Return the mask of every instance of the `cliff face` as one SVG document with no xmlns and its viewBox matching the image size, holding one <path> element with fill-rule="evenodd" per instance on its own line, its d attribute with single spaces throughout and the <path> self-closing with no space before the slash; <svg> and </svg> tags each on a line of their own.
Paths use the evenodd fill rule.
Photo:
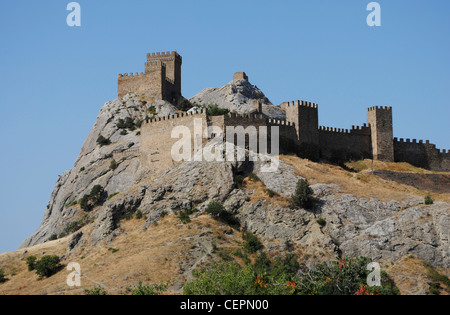
<svg viewBox="0 0 450 315">
<path fill-rule="evenodd" d="M 140 167 L 139 150 L 139 126 L 119 126 L 129 117 L 135 124 L 148 115 L 164 116 L 175 113 L 176 109 L 168 103 L 145 104 L 134 94 L 104 104 L 95 123 L 83 146 L 73 169 L 67 171 L 58 180 L 39 229 L 21 244 L 22 248 L 46 242 L 53 236 L 70 235 L 71 241 L 66 251 L 113 242 L 118 236 L 122 235 L 121 220 L 139 209 L 146 218 L 143 230 L 151 232 L 153 227 L 165 216 L 195 207 L 203 211 L 212 200 L 219 201 L 240 220 L 242 226 L 253 232 L 262 239 L 268 251 L 274 253 L 285 250 L 284 243 L 292 243 L 305 259 L 313 262 L 322 258 L 339 255 L 354 256 L 364 255 L 382 261 L 395 261 L 408 254 L 412 254 L 435 265 L 449 268 L 450 203 L 438 202 L 431 206 L 424 206 L 422 198 L 405 193 L 404 187 L 397 188 L 401 200 L 384 200 L 382 192 L 379 198 L 357 196 L 351 189 L 347 190 L 343 184 L 351 174 L 346 173 L 334 183 L 323 183 L 318 175 L 334 171 L 329 167 L 310 162 L 302 166 L 304 171 L 299 172 L 298 165 L 303 163 L 301 159 L 293 158 L 280 162 L 279 170 L 274 173 L 261 173 L 261 163 L 190 162 L 182 163 L 167 171 L 155 172 Z M 215 103 L 227 108 L 234 105 L 241 111 L 249 110 L 254 94 L 246 96 L 247 102 L 241 102 L 247 88 L 251 89 L 248 82 L 240 80 L 218 90 L 206 90 L 190 100 L 206 104 Z M 311 181 L 316 200 L 314 208 L 310 210 L 289 208 L 288 199 L 302 175 Z M 96 185 L 101 185 L 106 191 L 103 203 L 88 212 L 81 209 L 78 201 Z M 236 175 L 246 176 L 253 172 L 262 180 L 256 183 L 246 179 L 244 187 L 236 186 Z M 282 116 L 280 109 L 265 103 L 266 113 L 270 113 Z M 111 144 L 101 146 L 96 142 L 100 135 L 110 140 Z M 317 222 L 318 217 L 324 219 L 327 225 L 321 227 Z M 72 235 L 74 224 L 84 228 Z M 277 193 L 273 198 L 267 197 L 267 189 Z M 367 183 L 366 191 L 380 188 Z M 392 185 L 384 180 L 379 186 Z M 310 170 L 316 170 L 313 176 L 308 175 Z M 228 100 L 220 104 L 219 99 Z"/>
</svg>

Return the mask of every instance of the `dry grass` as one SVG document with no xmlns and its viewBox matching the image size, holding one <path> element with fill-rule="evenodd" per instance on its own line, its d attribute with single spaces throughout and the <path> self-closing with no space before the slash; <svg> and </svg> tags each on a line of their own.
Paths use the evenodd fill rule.
<svg viewBox="0 0 450 315">
<path fill-rule="evenodd" d="M 216 239 L 217 246 L 224 247 L 230 251 L 239 248 L 241 241 L 239 233 L 224 235 L 225 226 L 207 216 L 192 217 L 192 222 L 188 225 L 183 225 L 176 216 L 168 216 L 158 224 L 151 227 L 146 231 L 142 230 L 145 221 L 135 219 L 121 222 L 122 233 L 112 243 L 93 246 L 88 244 L 81 249 L 77 249 L 61 263 L 66 266 L 70 262 L 80 263 L 82 276 L 82 286 L 78 288 L 69 288 L 66 283 L 66 278 L 71 272 L 64 269 L 48 279 L 39 280 L 35 272 L 29 272 L 25 261 L 26 257 L 34 255 L 39 258 L 44 255 L 65 255 L 69 237 L 28 248 L 26 254 L 21 250 L 0 255 L 0 268 L 5 271 L 8 281 L 0 285 L 0 295 L 18 294 L 22 295 L 45 294 L 53 295 L 58 294 L 84 294 L 84 289 L 101 286 L 110 294 L 128 294 L 129 290 L 140 282 L 151 284 L 170 281 L 173 286 L 178 281 L 178 290 L 169 289 L 168 293 L 179 294 L 187 266 L 186 261 L 196 262 L 197 257 L 192 257 L 190 249 L 198 247 L 199 234 L 207 234 L 212 239 Z M 86 226 L 83 230 L 90 228 Z"/>
<path fill-rule="evenodd" d="M 372 174 L 367 170 L 371 169 L 371 160 L 366 160 L 352 163 L 347 166 L 356 169 L 362 170 L 358 172 L 353 172 L 346 170 L 339 166 L 317 163 L 291 155 L 284 155 L 279 157 L 284 162 L 293 166 L 297 175 L 308 179 L 311 184 L 318 183 L 333 184 L 337 184 L 343 192 L 352 194 L 359 198 L 375 198 L 382 201 L 399 200 L 405 200 L 409 195 L 424 196 L 430 195 L 434 200 L 450 202 L 450 193 L 439 194 L 424 190 L 419 190 L 411 186 L 384 179 L 378 176 Z M 417 172 L 426 174 L 435 172 L 419 169 L 406 163 L 388 163 L 375 161 L 374 166 L 374 170 L 387 170 L 403 172 Z M 450 174 L 448 172 L 440 174 Z"/>
<path fill-rule="evenodd" d="M 402 295 L 410 295 L 427 294 L 429 291 L 429 284 L 431 279 L 429 279 L 427 269 L 424 265 L 423 261 L 411 255 L 407 255 L 387 268 L 386 271 L 392 278 L 394 280 Z M 449 274 L 450 270 L 445 270 L 439 269 L 440 272 L 444 274 Z M 441 295 L 448 295 L 448 290 L 442 290 Z"/>
</svg>

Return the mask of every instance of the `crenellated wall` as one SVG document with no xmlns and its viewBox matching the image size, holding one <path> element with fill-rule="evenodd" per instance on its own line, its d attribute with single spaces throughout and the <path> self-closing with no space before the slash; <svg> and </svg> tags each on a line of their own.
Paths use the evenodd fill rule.
<svg viewBox="0 0 450 315">
<path fill-rule="evenodd" d="M 344 129 L 319 126 L 319 140 L 320 154 L 321 158 L 335 162 L 353 160 L 368 158 L 372 158 L 371 141 L 371 132 L 369 127 L 365 124 L 362 126 L 354 126 L 350 129 Z"/>
<path fill-rule="evenodd" d="M 296 102 L 292 103 L 284 103 L 284 107 L 291 110 L 286 120 L 267 119 L 262 113 L 254 113 L 246 115 L 240 115 L 233 113 L 221 116 L 208 116 L 204 110 L 192 113 L 185 113 L 147 120 L 143 123 L 141 133 L 141 161 L 144 166 L 160 168 L 169 168 L 174 165 L 171 154 L 172 145 L 179 139 L 171 139 L 171 132 L 175 126 L 186 126 L 194 136 L 194 119 L 199 118 L 201 122 L 202 134 L 207 126 L 218 126 L 222 132 L 218 136 L 237 145 L 239 136 L 235 135 L 232 140 L 226 137 L 226 127 L 242 127 L 239 132 L 245 133 L 245 146 L 249 149 L 249 131 L 256 130 L 257 139 L 260 139 L 262 127 L 267 127 L 267 148 L 270 152 L 272 140 L 271 126 L 277 126 L 279 131 L 279 153 L 294 153 L 300 156 L 304 156 L 311 153 L 305 145 L 311 145 L 300 132 L 306 129 L 310 136 L 315 134 L 310 129 L 315 126 L 315 119 L 313 111 L 318 109 L 316 104 Z M 353 126 L 349 129 L 334 128 L 321 126 L 316 128 L 317 140 L 313 147 L 317 146 L 319 158 L 333 162 L 341 162 L 375 157 L 373 153 L 373 145 L 386 143 L 389 148 L 389 138 L 383 138 L 383 132 L 379 132 L 377 137 L 373 137 L 373 126 L 385 128 L 390 126 L 389 116 L 381 116 L 383 122 L 379 123 L 380 116 L 376 115 L 371 121 L 372 125 Z M 407 162 L 420 167 L 441 171 L 450 171 L 450 153 L 445 150 L 441 151 L 428 141 L 406 140 L 394 138 L 390 140 L 392 144 L 394 160 L 398 162 Z M 294 122 L 287 119 L 292 119 L 304 124 L 302 129 Z M 305 125 L 312 115 L 314 122 Z M 200 142 L 203 144 L 208 140 L 203 136 Z M 314 151 L 312 155 L 307 157 L 312 159 L 316 158 Z M 377 108 L 383 111 L 390 108 Z M 192 138 L 192 150 L 194 150 L 194 143 Z M 259 141 L 258 144 L 258 152 L 260 152 Z"/>
<path fill-rule="evenodd" d="M 394 154 L 396 162 L 406 162 L 418 167 L 440 171 L 450 171 L 450 152 L 446 150 L 440 150 L 436 148 L 436 145 L 432 144 L 427 139 L 426 141 L 413 139 L 408 139 L 404 140 L 403 138 L 394 138 L 393 145 L 394 143 Z"/>
</svg>

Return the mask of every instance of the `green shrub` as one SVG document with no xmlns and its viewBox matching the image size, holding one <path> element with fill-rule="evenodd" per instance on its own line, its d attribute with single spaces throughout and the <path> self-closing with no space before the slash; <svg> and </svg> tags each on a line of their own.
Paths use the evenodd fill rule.
<svg viewBox="0 0 450 315">
<path fill-rule="evenodd" d="M 2 283 L 6 282 L 7 279 L 6 279 L 4 271 L 1 269 L 0 270 L 0 283 Z"/>
<path fill-rule="evenodd" d="M 107 292 L 101 287 L 95 287 L 97 288 L 89 289 L 84 289 L 84 291 L 85 295 L 89 295 L 94 296 L 94 295 L 101 296 L 106 296 L 107 294 Z"/>
<path fill-rule="evenodd" d="M 208 205 L 205 211 L 205 212 L 213 217 L 218 217 L 220 216 L 222 212 L 226 211 L 225 207 L 219 202 L 215 201 L 211 201 Z"/>
<path fill-rule="evenodd" d="M 119 129 L 123 129 L 124 132 L 127 129 L 131 131 L 133 131 L 137 128 L 136 124 L 132 118 L 130 117 L 126 117 L 124 121 L 124 119 L 120 119 L 117 121 L 116 126 Z"/>
<path fill-rule="evenodd" d="M 326 224 L 326 220 L 322 218 L 319 218 L 316 222 L 321 226 L 325 226 Z"/>
<path fill-rule="evenodd" d="M 110 168 L 112 170 L 113 170 L 117 169 L 118 165 L 118 163 L 113 159 L 110 163 L 109 169 Z"/>
<path fill-rule="evenodd" d="M 162 282 L 158 284 L 148 285 L 143 285 L 142 282 L 139 282 L 138 286 L 132 289 L 131 294 L 134 295 L 160 295 L 165 292 L 166 292 L 169 285 L 169 283 L 164 283 Z"/>
<path fill-rule="evenodd" d="M 425 204 L 427 205 L 431 205 L 435 202 L 434 201 L 430 196 L 426 196 L 424 200 Z"/>
<path fill-rule="evenodd" d="M 128 134 L 129 133 L 125 130 L 122 130 L 120 133 L 120 135 L 124 136 Z"/>
<path fill-rule="evenodd" d="M 227 109 L 220 108 L 218 105 L 214 104 L 213 105 L 209 105 L 206 107 L 206 111 L 208 116 L 220 116 L 225 115 L 229 113 L 229 110 Z"/>
<path fill-rule="evenodd" d="M 262 249 L 263 245 L 262 244 L 259 240 L 256 235 L 250 232 L 246 231 L 244 232 L 243 233 L 243 238 L 246 242 L 244 246 L 245 249 L 250 253 L 254 253 L 261 249 Z"/>
<path fill-rule="evenodd" d="M 101 135 L 97 138 L 97 144 L 101 146 L 101 147 L 106 145 L 110 145 L 111 143 L 111 141 L 110 140 L 106 138 Z"/>
<path fill-rule="evenodd" d="M 85 171 L 85 167 L 81 167 L 80 172 L 81 172 Z"/>
<path fill-rule="evenodd" d="M 241 225 L 238 219 L 231 212 L 227 211 L 223 205 L 220 202 L 212 201 L 207 207 L 205 211 L 206 213 L 232 227 L 237 228 Z"/>
<path fill-rule="evenodd" d="M 309 185 L 307 180 L 303 179 L 300 179 L 297 183 L 295 192 L 294 193 L 291 198 L 293 205 L 297 206 L 298 207 L 307 209 L 311 207 L 313 198 L 312 195 L 313 195 L 313 191 Z"/>
<path fill-rule="evenodd" d="M 46 255 L 36 262 L 35 265 L 36 274 L 40 276 L 40 278 L 47 277 L 47 278 L 53 275 L 59 271 L 61 267 L 60 264 L 60 259 L 58 256 L 54 256 Z"/>
<path fill-rule="evenodd" d="M 35 270 L 35 266 L 37 258 L 36 256 L 30 256 L 26 258 L 26 263 L 28 266 L 28 271 L 32 271 Z"/>
<path fill-rule="evenodd" d="M 49 237 L 48 241 L 53 241 L 58 239 L 58 238 L 57 234 L 53 234 Z"/>
<path fill-rule="evenodd" d="M 178 99 L 177 106 L 178 109 L 183 111 L 187 111 L 193 107 L 192 103 L 187 99 L 183 97 L 182 97 Z"/>
<path fill-rule="evenodd" d="M 92 189 L 90 193 L 91 194 L 85 195 L 80 199 L 79 203 L 81 208 L 85 211 L 90 211 L 96 206 L 100 204 L 104 201 L 105 197 L 105 193 L 104 188 L 100 185 L 95 185 Z"/>
<path fill-rule="evenodd" d="M 242 175 L 238 175 L 236 176 L 235 177 L 235 183 L 238 189 L 242 189 L 243 185 L 243 183 L 244 177 Z"/>
<path fill-rule="evenodd" d="M 135 218 L 138 219 L 142 219 L 144 215 L 143 215 L 142 211 L 138 209 L 135 213 Z"/>
</svg>

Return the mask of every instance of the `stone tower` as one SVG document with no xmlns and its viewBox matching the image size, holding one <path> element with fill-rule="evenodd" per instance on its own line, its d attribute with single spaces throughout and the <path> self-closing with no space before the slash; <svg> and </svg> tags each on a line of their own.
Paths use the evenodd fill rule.
<svg viewBox="0 0 450 315">
<path fill-rule="evenodd" d="M 129 93 L 134 93 L 157 100 L 165 100 L 170 102 L 176 104 L 181 97 L 181 73 L 182 57 L 175 51 L 171 52 L 167 52 L 147 54 L 147 61 L 145 64 L 145 73 L 127 74 L 118 74 L 118 96 L 122 97 Z"/>
<path fill-rule="evenodd" d="M 368 108 L 367 113 L 367 120 L 370 127 L 371 132 L 371 136 L 372 150 L 373 159 L 378 160 L 389 162 L 394 162 L 393 128 L 392 111 L 392 107 L 381 107 L 378 106 L 374 107 Z"/>
<path fill-rule="evenodd" d="M 313 159 L 319 159 L 319 143 L 318 120 L 318 105 L 313 103 L 302 101 L 294 101 L 292 102 L 286 102 L 281 104 L 281 108 L 285 110 L 286 114 L 286 121 L 295 125 L 296 132 L 299 145 L 298 152 L 301 156 L 307 156 Z"/>
</svg>

